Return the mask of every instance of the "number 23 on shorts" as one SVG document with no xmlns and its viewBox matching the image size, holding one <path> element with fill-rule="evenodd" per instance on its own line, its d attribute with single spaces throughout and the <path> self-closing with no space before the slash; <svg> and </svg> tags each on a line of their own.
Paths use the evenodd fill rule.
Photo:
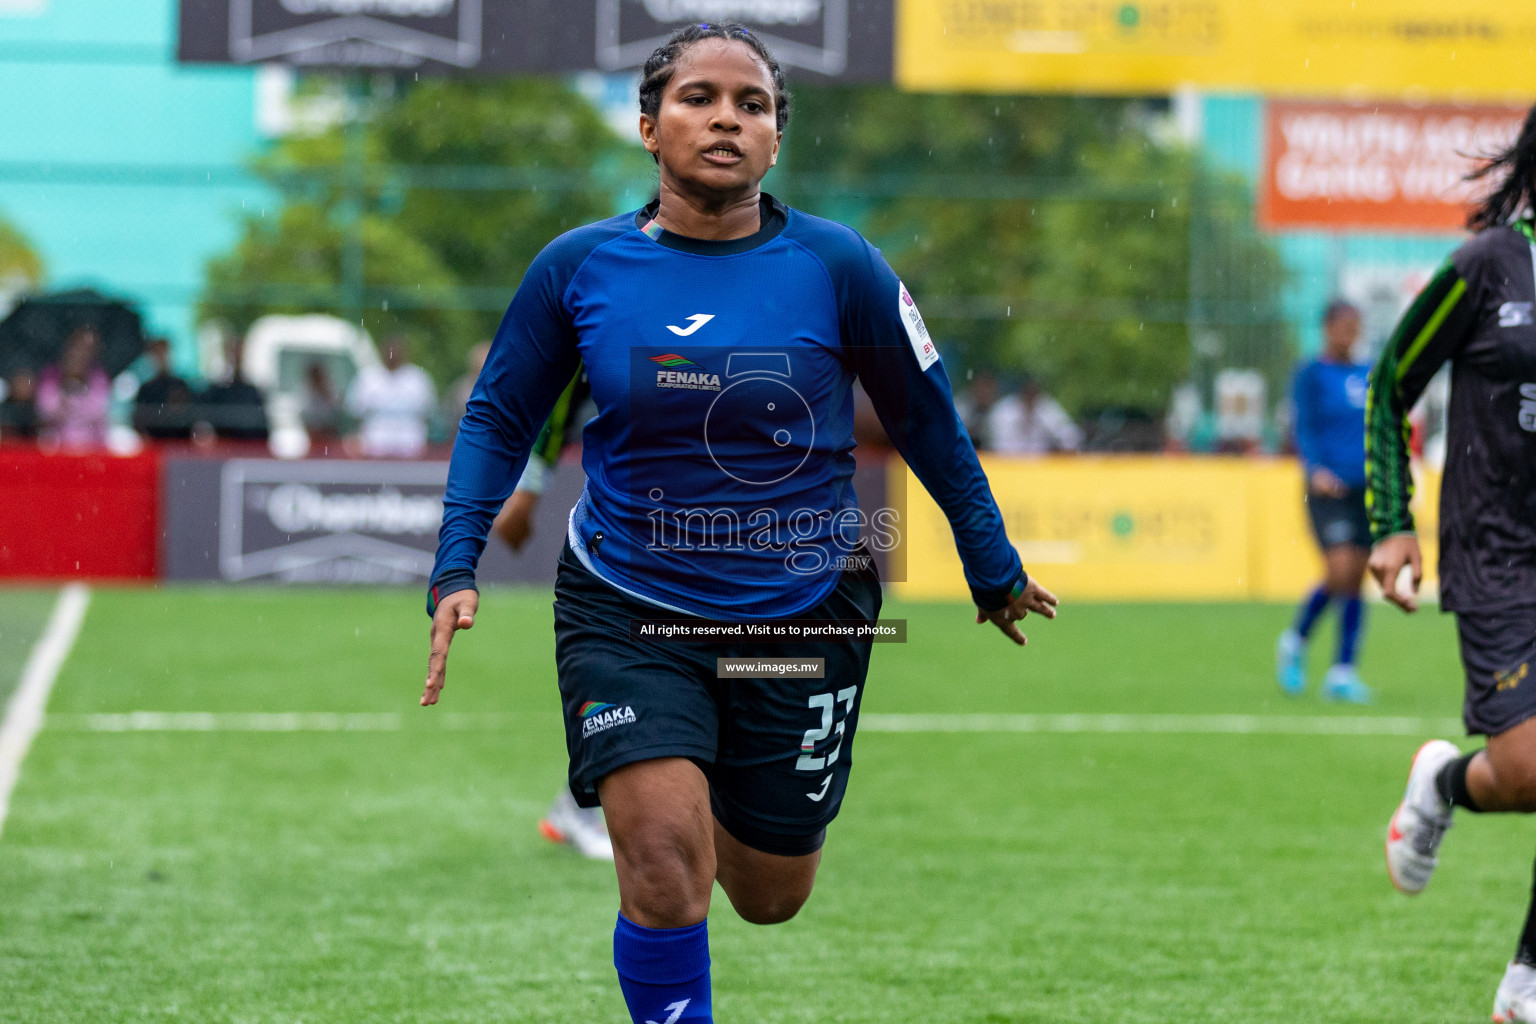
<svg viewBox="0 0 1536 1024">
<path fill-rule="evenodd" d="M 837 762 L 847 717 L 851 713 L 858 694 L 858 686 L 850 686 L 837 691 L 835 695 L 831 692 L 815 694 L 808 698 L 807 707 L 821 710 L 820 726 L 806 730 L 800 749 L 801 753 L 795 765 L 797 771 L 819 771 Z M 835 729 L 838 738 L 837 743 L 825 757 L 814 756 L 816 745 L 832 733 Z M 842 715 L 834 722 L 834 712 L 838 702 L 843 705 Z"/>
</svg>

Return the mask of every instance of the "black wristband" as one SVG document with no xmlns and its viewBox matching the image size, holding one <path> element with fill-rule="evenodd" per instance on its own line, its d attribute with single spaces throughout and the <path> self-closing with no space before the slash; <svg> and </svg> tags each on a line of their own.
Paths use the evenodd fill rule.
<svg viewBox="0 0 1536 1024">
<path fill-rule="evenodd" d="M 971 588 L 973 601 L 979 609 L 987 613 L 999 611 L 1006 607 L 1027 588 L 1029 581 L 1028 573 L 1021 568 L 1017 579 L 1008 589 L 985 589 Z"/>
<path fill-rule="evenodd" d="M 477 590 L 474 573 L 466 569 L 446 571 L 430 584 L 426 606 L 428 617 L 434 617 L 437 608 L 443 599 L 452 594 L 464 590 Z"/>
</svg>

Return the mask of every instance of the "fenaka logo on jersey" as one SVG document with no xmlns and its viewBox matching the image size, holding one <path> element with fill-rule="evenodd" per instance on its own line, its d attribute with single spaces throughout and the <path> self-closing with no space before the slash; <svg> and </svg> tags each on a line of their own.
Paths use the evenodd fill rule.
<svg viewBox="0 0 1536 1024">
<path fill-rule="evenodd" d="M 685 357 L 670 353 L 647 358 L 661 368 L 656 371 L 656 387 L 666 389 L 695 390 L 719 392 L 722 388 L 719 375 L 712 373 Z"/>
<path fill-rule="evenodd" d="M 899 281 L 898 312 L 921 370 L 925 371 L 941 359 L 921 315 L 909 292 Z"/>
<path fill-rule="evenodd" d="M 582 737 L 586 738 L 614 727 L 634 723 L 638 718 L 630 705 L 619 706 L 614 704 L 595 701 L 586 701 L 582 706 L 579 713 L 582 719 Z"/>
</svg>

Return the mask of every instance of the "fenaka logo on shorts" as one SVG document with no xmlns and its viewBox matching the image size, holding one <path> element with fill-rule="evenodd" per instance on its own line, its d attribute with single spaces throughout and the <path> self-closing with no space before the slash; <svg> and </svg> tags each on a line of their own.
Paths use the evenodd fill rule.
<svg viewBox="0 0 1536 1024">
<path fill-rule="evenodd" d="M 660 367 L 656 374 L 656 387 L 666 389 L 697 390 L 719 392 L 722 388 L 719 375 L 707 371 L 697 364 L 679 355 L 670 353 L 647 358 Z"/>
<path fill-rule="evenodd" d="M 1529 674 L 1529 662 L 1522 664 L 1515 669 L 1503 672 L 1495 672 L 1496 691 L 1502 691 L 1511 690 L 1519 686 Z"/>
<path fill-rule="evenodd" d="M 634 723 L 638 718 L 630 705 L 619 706 L 609 703 L 594 701 L 586 701 L 582 706 L 579 713 L 582 719 L 582 737 L 586 738 L 614 727 Z"/>
</svg>

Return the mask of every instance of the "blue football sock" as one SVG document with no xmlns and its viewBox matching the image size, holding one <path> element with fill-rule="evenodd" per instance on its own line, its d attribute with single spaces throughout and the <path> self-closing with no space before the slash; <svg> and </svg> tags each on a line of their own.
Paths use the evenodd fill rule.
<svg viewBox="0 0 1536 1024">
<path fill-rule="evenodd" d="M 1328 605 L 1330 597 L 1325 587 L 1319 585 L 1301 605 L 1293 628 L 1303 639 L 1307 638 L 1317 621 Z"/>
<path fill-rule="evenodd" d="M 1356 596 L 1345 600 L 1340 618 L 1338 664 L 1353 665 L 1355 658 L 1364 615 L 1364 606 L 1360 597 Z"/>
<path fill-rule="evenodd" d="M 651 929 L 634 924 L 620 913 L 614 933 L 614 959 L 626 1004 L 634 1024 L 712 1024 L 710 968 L 707 921 L 688 927 L 673 929 Z"/>
</svg>

